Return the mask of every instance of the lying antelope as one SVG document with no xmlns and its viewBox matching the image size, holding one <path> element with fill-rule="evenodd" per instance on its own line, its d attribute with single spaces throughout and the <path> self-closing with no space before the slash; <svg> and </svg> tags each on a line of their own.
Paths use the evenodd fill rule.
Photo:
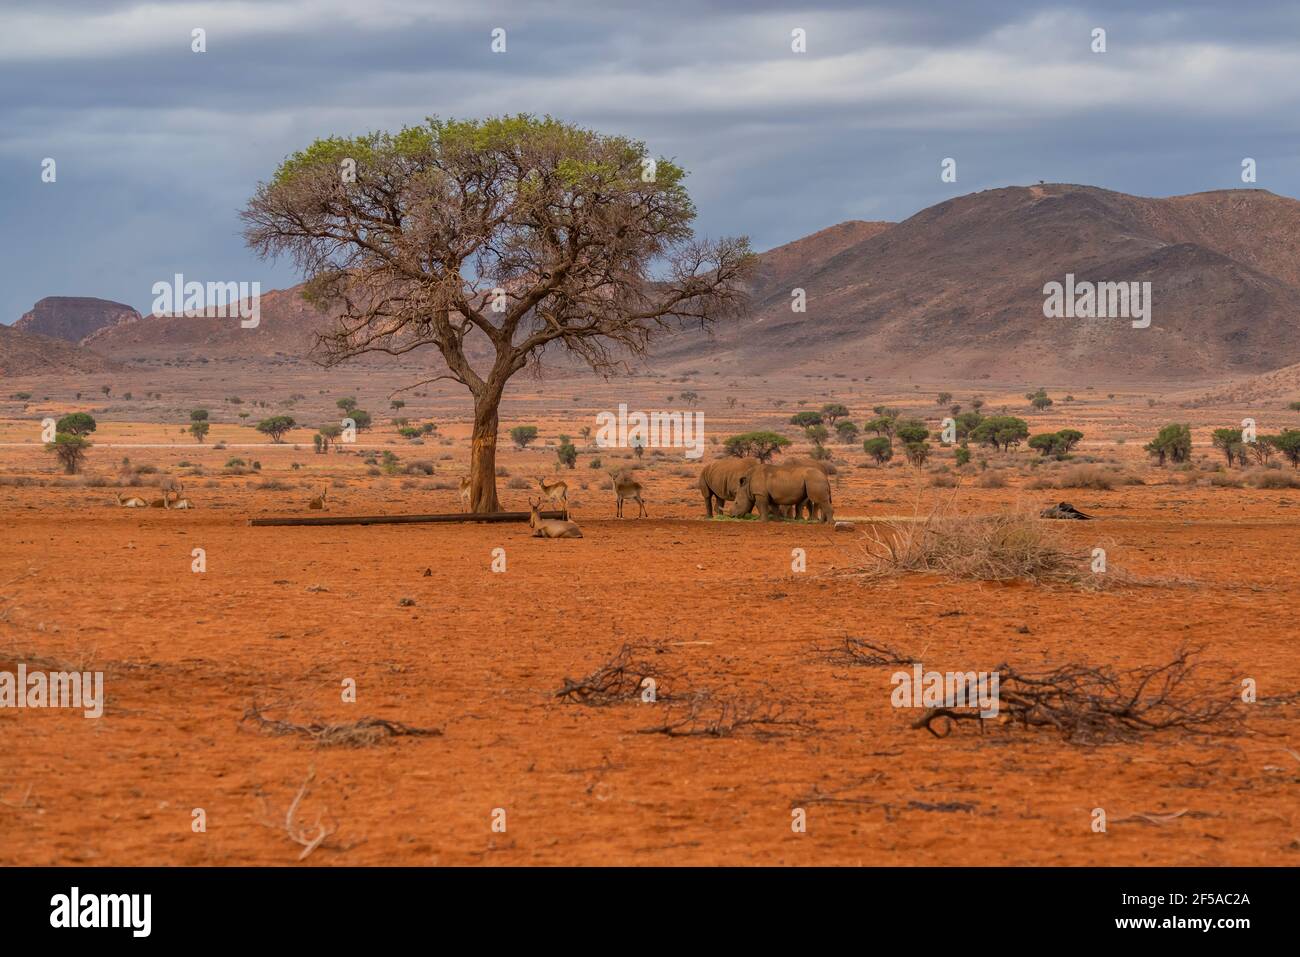
<svg viewBox="0 0 1300 957">
<path fill-rule="evenodd" d="M 148 503 L 144 499 L 134 496 L 124 499 L 119 491 L 116 495 L 118 507 L 134 508 L 147 507 Z"/>
<path fill-rule="evenodd" d="M 529 524 L 534 530 L 532 537 L 551 538 L 583 538 L 582 533 L 576 523 L 566 520 L 550 520 L 542 519 L 539 512 L 542 500 L 535 501 L 529 496 L 530 512 Z"/>
<path fill-rule="evenodd" d="M 549 484 L 542 478 L 538 476 L 537 481 L 539 486 L 553 507 L 557 505 L 563 511 L 566 521 L 569 517 L 567 502 L 567 485 L 562 479 Z"/>
<path fill-rule="evenodd" d="M 308 509 L 318 510 L 327 509 L 326 502 L 328 486 L 323 486 L 320 495 L 311 499 L 308 504 Z"/>
<path fill-rule="evenodd" d="M 630 499 L 638 503 L 639 507 L 638 519 L 643 516 L 649 517 L 642 498 L 642 485 L 632 479 L 630 474 L 622 469 L 610 473 L 617 499 L 617 518 L 624 518 L 623 510 L 625 499 Z"/>
<path fill-rule="evenodd" d="M 467 512 L 470 510 L 471 496 L 471 480 L 469 476 L 462 476 L 459 480 L 459 494 L 462 504 L 462 511 Z"/>
<path fill-rule="evenodd" d="M 179 497 L 174 500 L 170 506 L 171 509 L 191 509 L 195 507 L 188 498 L 179 498 Z"/>
</svg>

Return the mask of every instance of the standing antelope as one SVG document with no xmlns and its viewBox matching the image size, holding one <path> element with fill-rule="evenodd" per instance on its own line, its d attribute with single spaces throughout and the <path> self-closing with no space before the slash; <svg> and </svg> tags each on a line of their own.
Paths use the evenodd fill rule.
<svg viewBox="0 0 1300 957">
<path fill-rule="evenodd" d="M 459 494 L 462 504 L 462 511 L 467 512 L 470 510 L 471 498 L 471 480 L 469 476 L 462 476 L 459 480 Z"/>
<path fill-rule="evenodd" d="M 539 486 L 553 507 L 558 504 L 566 519 L 570 518 L 567 504 L 567 485 L 562 479 L 549 484 L 542 478 L 538 476 L 537 481 Z"/>
<path fill-rule="evenodd" d="M 642 485 L 632 479 L 631 475 L 626 470 L 619 470 L 610 472 L 617 499 L 617 517 L 623 519 L 624 499 L 630 499 L 638 503 L 639 507 L 638 519 L 643 516 L 649 517 L 642 498 Z"/>
<path fill-rule="evenodd" d="M 311 499 L 308 505 L 308 509 L 319 510 L 327 509 L 326 502 L 327 494 L 328 490 L 328 486 L 323 486 L 320 495 Z"/>
<path fill-rule="evenodd" d="M 542 519 L 539 512 L 542 500 L 535 501 L 529 496 L 530 512 L 529 524 L 534 530 L 532 537 L 551 538 L 583 538 L 582 533 L 576 523 L 566 520 L 550 520 Z"/>
<path fill-rule="evenodd" d="M 117 503 L 120 507 L 132 508 L 147 507 L 148 503 L 144 499 L 134 496 L 124 499 L 121 493 L 116 493 Z"/>
</svg>

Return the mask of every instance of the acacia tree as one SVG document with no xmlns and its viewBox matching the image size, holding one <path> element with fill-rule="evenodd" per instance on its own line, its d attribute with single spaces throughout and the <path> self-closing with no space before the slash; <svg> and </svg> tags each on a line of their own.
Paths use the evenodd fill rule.
<svg viewBox="0 0 1300 957">
<path fill-rule="evenodd" d="M 261 184 L 243 212 L 246 242 L 264 256 L 290 255 L 308 278 L 307 296 L 335 313 L 335 326 L 318 342 L 327 366 L 370 352 L 401 355 L 430 347 L 438 353 L 438 373 L 410 387 L 450 378 L 469 390 L 474 404 L 470 475 L 473 512 L 498 511 L 495 469 L 499 405 L 509 379 L 527 366 L 540 373 L 543 354 L 552 343 L 579 357 L 605 377 L 624 368 L 626 355 L 643 355 L 655 332 L 694 321 L 703 326 L 738 312 L 744 303 L 742 284 L 754 262 L 746 239 L 697 240 L 691 227 L 696 212 L 683 183 L 685 172 L 666 158 L 650 163 L 643 143 L 604 135 L 557 121 L 523 115 L 467 121 L 431 119 L 421 126 L 357 137 L 322 139 L 284 161 L 270 182 Z"/>
</svg>

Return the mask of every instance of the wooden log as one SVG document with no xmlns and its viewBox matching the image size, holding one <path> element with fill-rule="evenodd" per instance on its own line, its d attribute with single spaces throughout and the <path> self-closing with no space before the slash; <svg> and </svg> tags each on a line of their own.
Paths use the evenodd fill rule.
<svg viewBox="0 0 1300 957">
<path fill-rule="evenodd" d="M 420 514 L 365 516 L 320 516 L 255 518 L 249 519 L 249 526 L 318 526 L 440 523 L 478 523 L 529 522 L 530 512 L 466 513 Z M 539 512 L 540 518 L 561 520 L 565 518 L 564 513 L 557 510 Z"/>
</svg>

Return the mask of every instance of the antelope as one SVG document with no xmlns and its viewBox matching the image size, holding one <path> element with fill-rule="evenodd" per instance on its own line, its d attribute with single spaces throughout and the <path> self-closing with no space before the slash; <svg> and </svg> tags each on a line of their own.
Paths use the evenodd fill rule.
<svg viewBox="0 0 1300 957">
<path fill-rule="evenodd" d="M 548 485 L 543 478 L 537 477 L 537 483 L 553 507 L 558 504 L 562 511 L 566 520 L 570 517 L 567 505 L 567 485 L 562 479 Z"/>
<path fill-rule="evenodd" d="M 630 474 L 623 470 L 610 472 L 617 499 L 617 517 L 623 519 L 624 499 L 630 499 L 637 502 L 639 506 L 638 518 L 644 516 L 649 517 L 642 498 L 642 485 L 632 479 Z"/>
<path fill-rule="evenodd" d="M 134 496 L 124 499 L 121 493 L 119 492 L 116 494 L 118 507 L 132 508 L 147 507 L 148 503 L 143 499 Z"/>
<path fill-rule="evenodd" d="M 172 503 L 170 507 L 172 509 L 191 509 L 195 507 L 188 498 L 181 498 L 177 497 Z"/>
<path fill-rule="evenodd" d="M 583 538 L 582 533 L 576 523 L 566 520 L 547 520 L 541 518 L 539 510 L 542 503 L 541 498 L 535 502 L 529 496 L 530 512 L 529 524 L 534 530 L 532 537 L 549 538 Z"/>
<path fill-rule="evenodd" d="M 321 510 L 327 508 L 326 503 L 326 499 L 328 490 L 328 486 L 323 486 L 320 495 L 311 499 L 308 504 L 308 509 Z"/>
<path fill-rule="evenodd" d="M 462 476 L 459 480 L 459 494 L 462 504 L 462 511 L 467 512 L 470 510 L 471 496 L 471 480 L 469 476 Z"/>
</svg>

